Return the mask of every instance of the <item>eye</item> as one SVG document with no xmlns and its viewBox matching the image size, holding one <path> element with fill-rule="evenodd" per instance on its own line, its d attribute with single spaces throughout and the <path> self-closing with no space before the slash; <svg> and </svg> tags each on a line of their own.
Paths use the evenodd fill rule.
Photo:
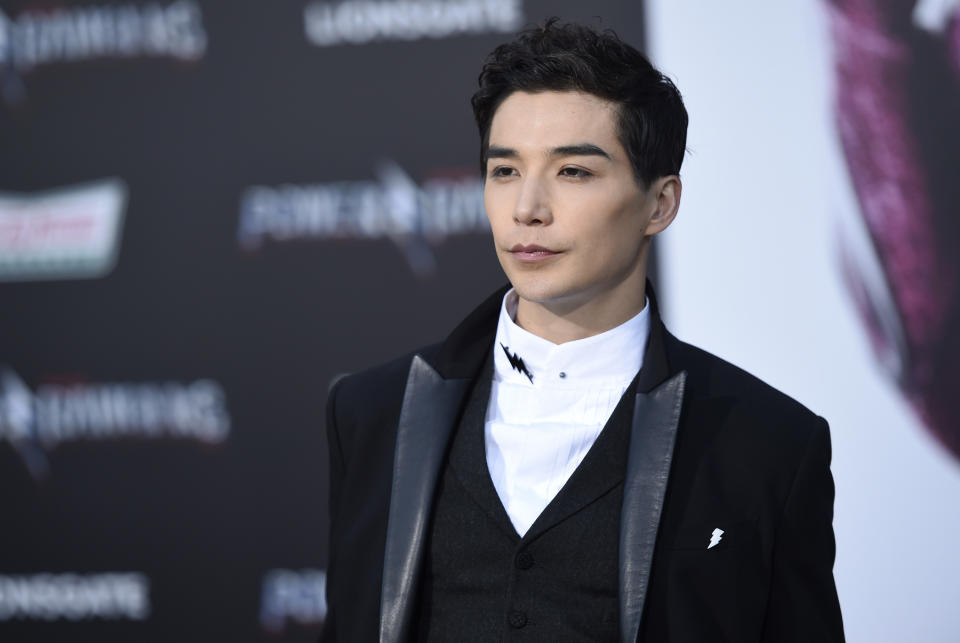
<svg viewBox="0 0 960 643">
<path fill-rule="evenodd" d="M 490 172 L 490 177 L 495 178 L 499 178 L 511 176 L 515 174 L 515 170 L 508 166 L 495 166 Z"/>
<path fill-rule="evenodd" d="M 566 166 L 561 169 L 559 174 L 565 178 L 583 179 L 593 176 L 592 172 L 580 167 L 572 166 Z"/>
</svg>

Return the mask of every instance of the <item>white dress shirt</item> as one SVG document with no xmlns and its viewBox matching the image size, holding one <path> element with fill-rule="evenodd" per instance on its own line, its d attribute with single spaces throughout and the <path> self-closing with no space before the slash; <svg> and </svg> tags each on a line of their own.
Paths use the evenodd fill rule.
<svg viewBox="0 0 960 643">
<path fill-rule="evenodd" d="M 512 288 L 504 297 L 496 334 L 492 388 L 485 420 L 486 462 L 496 491 L 515 529 L 522 536 L 564 485 L 590 449 L 628 386 L 642 365 L 649 328 L 649 306 L 623 324 L 595 336 L 558 345 L 524 330 L 515 323 L 518 296 Z M 512 366 L 504 348 L 520 358 L 533 379 Z"/>
</svg>

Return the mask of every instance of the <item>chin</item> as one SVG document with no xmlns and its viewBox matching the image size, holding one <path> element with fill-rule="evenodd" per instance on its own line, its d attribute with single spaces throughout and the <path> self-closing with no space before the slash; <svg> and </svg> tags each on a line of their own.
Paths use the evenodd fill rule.
<svg viewBox="0 0 960 643">
<path fill-rule="evenodd" d="M 519 297 L 529 302 L 540 303 L 561 302 L 576 296 L 582 289 L 578 289 L 572 284 L 559 283 L 555 280 L 538 279 L 527 276 L 520 276 L 520 278 L 510 280 Z"/>
</svg>

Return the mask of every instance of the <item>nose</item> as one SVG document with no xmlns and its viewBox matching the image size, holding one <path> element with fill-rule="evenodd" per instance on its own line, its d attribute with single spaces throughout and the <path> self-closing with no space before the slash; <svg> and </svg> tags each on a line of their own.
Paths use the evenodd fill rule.
<svg viewBox="0 0 960 643">
<path fill-rule="evenodd" d="M 522 182 L 514 212 L 514 220 L 520 225 L 549 225 L 552 221 L 552 211 L 550 205 L 549 192 L 543 182 L 535 178 L 529 178 Z"/>
</svg>

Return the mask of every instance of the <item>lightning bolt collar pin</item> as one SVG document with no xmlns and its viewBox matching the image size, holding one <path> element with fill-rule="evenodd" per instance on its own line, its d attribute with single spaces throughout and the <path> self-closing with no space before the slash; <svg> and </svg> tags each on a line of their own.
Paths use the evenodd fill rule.
<svg viewBox="0 0 960 643">
<path fill-rule="evenodd" d="M 711 549 L 720 543 L 724 530 L 717 528 L 715 528 L 712 533 L 707 549 Z"/>
<path fill-rule="evenodd" d="M 533 381 L 533 375 L 529 370 L 517 353 L 511 353 L 508 347 L 501 343 L 500 344 L 507 357 L 512 368 L 527 376 L 532 385 Z"/>
</svg>

